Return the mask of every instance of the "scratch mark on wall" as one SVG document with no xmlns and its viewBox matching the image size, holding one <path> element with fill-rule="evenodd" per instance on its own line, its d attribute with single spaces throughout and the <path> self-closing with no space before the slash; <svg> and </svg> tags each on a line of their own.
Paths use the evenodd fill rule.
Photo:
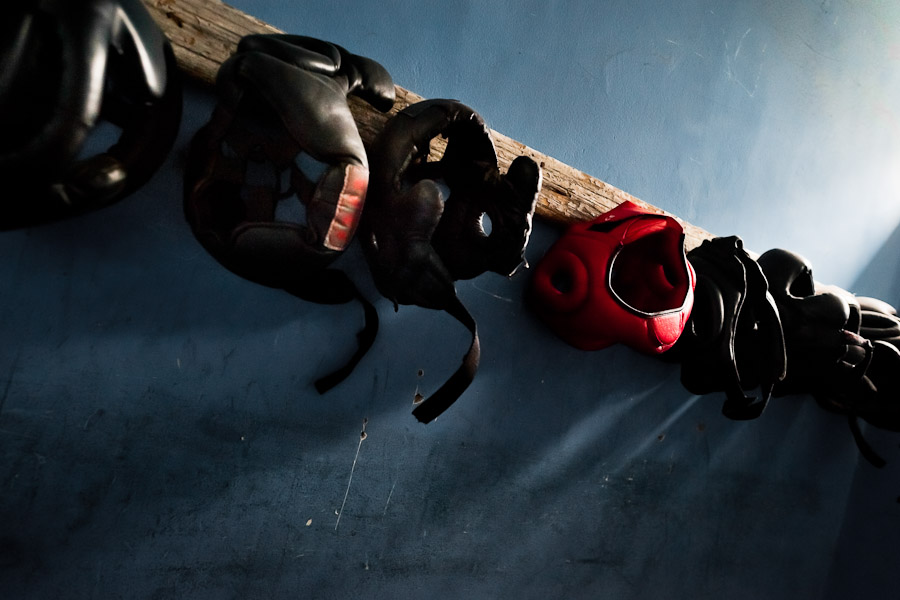
<svg viewBox="0 0 900 600">
<path fill-rule="evenodd" d="M 87 431 L 89 426 L 95 417 L 102 417 L 105 413 L 104 409 L 98 408 L 90 415 L 84 423 L 82 427 L 82 431 Z"/>
<path fill-rule="evenodd" d="M 473 282 L 473 288 L 483 293 L 496 299 L 504 301 L 510 303 L 513 301 L 511 298 L 504 297 L 489 291 L 480 287 Z"/>
<path fill-rule="evenodd" d="M 396 480 L 393 484 L 388 496 L 387 499 L 384 509 L 383 514 L 383 516 L 386 515 L 387 510 L 396 486 Z"/>
<path fill-rule="evenodd" d="M 366 427 L 368 419 L 364 418 L 356 453 L 352 464 L 347 486 L 341 506 L 337 513 L 337 517 L 335 527 L 335 531 L 337 531 L 342 514 L 349 494 L 353 476 L 358 459 L 362 443 L 367 438 Z"/>
<path fill-rule="evenodd" d="M 733 57 L 735 59 L 737 59 L 742 47 L 744 41 L 747 36 L 752 30 L 752 28 L 748 28 L 739 41 Z"/>
<path fill-rule="evenodd" d="M 736 62 L 741 52 L 744 43 L 753 28 L 748 28 L 741 37 L 733 54 L 732 55 L 726 54 L 725 59 L 726 63 L 725 74 L 728 79 L 738 84 L 747 94 L 750 98 L 754 97 L 758 87 L 762 69 L 762 62 L 758 63 L 752 84 L 745 83 L 735 72 Z M 760 53 L 765 53 L 768 45 L 763 45 Z M 726 50 L 730 47 L 726 41 L 725 46 Z"/>
</svg>

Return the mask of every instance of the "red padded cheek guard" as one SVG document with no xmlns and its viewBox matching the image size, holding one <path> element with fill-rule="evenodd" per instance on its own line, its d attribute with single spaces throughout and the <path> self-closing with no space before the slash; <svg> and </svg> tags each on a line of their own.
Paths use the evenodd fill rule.
<svg viewBox="0 0 900 600">
<path fill-rule="evenodd" d="M 531 286 L 531 303 L 536 312 L 558 336 L 571 345 L 582 350 L 598 350 L 616 343 L 623 343 L 639 351 L 654 354 L 665 352 L 678 340 L 689 318 L 693 305 L 696 276 L 684 253 L 682 228 L 673 218 L 644 212 L 633 203 L 627 202 L 593 221 L 574 225 L 551 248 L 536 267 Z"/>
<path fill-rule="evenodd" d="M 366 197 L 369 179 L 369 171 L 366 167 L 352 164 L 337 165 L 338 175 L 335 179 L 339 181 L 340 189 L 336 188 L 329 193 L 322 192 L 324 185 L 320 183 L 314 198 L 320 201 L 308 206 L 308 220 L 321 231 L 322 246 L 327 250 L 340 252 L 348 247 L 359 224 Z"/>
</svg>

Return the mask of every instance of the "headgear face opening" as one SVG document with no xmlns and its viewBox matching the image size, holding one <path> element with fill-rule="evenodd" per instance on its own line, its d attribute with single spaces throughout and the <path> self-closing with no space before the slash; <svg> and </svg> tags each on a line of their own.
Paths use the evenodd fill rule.
<svg viewBox="0 0 900 600">
<path fill-rule="evenodd" d="M 551 247 L 535 268 L 529 299 L 535 310 L 557 335 L 574 347 L 585 350 L 598 350 L 620 342 L 640 351 L 653 354 L 665 352 L 678 340 L 692 309 L 695 274 L 685 255 L 683 230 L 676 220 L 667 216 L 647 212 L 631 202 L 627 201 L 593 221 L 574 225 Z"/>
</svg>

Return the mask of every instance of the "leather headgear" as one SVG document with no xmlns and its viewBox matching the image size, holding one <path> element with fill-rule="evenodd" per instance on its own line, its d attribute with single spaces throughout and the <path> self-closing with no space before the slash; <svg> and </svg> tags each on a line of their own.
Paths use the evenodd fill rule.
<svg viewBox="0 0 900 600">
<path fill-rule="evenodd" d="M 369 172 L 367 155 L 346 99 L 348 94 L 358 95 L 383 113 L 393 106 L 395 89 L 391 77 L 381 65 L 328 42 L 296 35 L 251 35 L 242 39 L 235 54 L 221 66 L 217 78 L 218 103 L 208 124 L 197 133 L 191 145 L 185 184 L 185 214 L 197 239 L 224 267 L 253 282 L 284 289 L 305 300 L 333 304 L 359 299 L 366 310 L 366 328 L 360 336 L 360 349 L 340 374 L 317 382 L 318 391 L 327 390 L 346 375 L 374 340 L 378 315 L 343 272 L 328 267 L 350 243 L 360 219 L 368 190 Z M 293 196 L 298 210 L 305 206 L 305 220 L 277 212 Z M 263 180 L 252 178 L 262 172 Z"/>
<path fill-rule="evenodd" d="M 858 380 L 865 372 L 872 346 L 859 333 L 861 322 L 860 305 L 853 295 L 835 286 L 825 286 L 814 281 L 811 266 L 804 257 L 783 249 L 773 249 L 762 254 L 757 260 L 769 283 L 769 289 L 777 304 L 784 332 L 789 366 L 786 378 L 775 387 L 777 394 L 804 393 L 843 387 Z"/>
<path fill-rule="evenodd" d="M 771 396 L 776 384 L 784 378 L 787 366 L 785 345 L 779 313 L 761 268 L 744 249 L 740 238 L 731 236 L 706 240 L 688 254 L 688 259 L 696 270 L 697 280 L 694 309 L 689 322 L 680 340 L 672 350 L 670 358 L 682 361 L 681 382 L 688 390 L 696 394 L 724 391 L 727 397 L 721 412 L 731 419 L 745 420 L 759 417 Z M 758 388 L 759 397 L 745 393 Z"/>
<path fill-rule="evenodd" d="M 874 298 L 857 295 L 856 300 L 859 305 L 861 314 L 860 327 L 860 335 L 869 340 L 882 340 L 900 349 L 900 319 L 895 308 L 887 302 Z"/>
<path fill-rule="evenodd" d="M 804 257 L 782 249 L 774 249 L 763 254 L 758 260 L 768 279 L 782 317 L 787 348 L 789 369 L 784 382 L 776 387 L 776 394 L 811 393 L 823 408 L 847 415 L 852 433 L 863 456 L 877 467 L 886 464 L 871 448 L 862 436 L 857 419 L 861 418 L 879 428 L 900 432 L 900 352 L 897 347 L 900 336 L 900 322 L 893 307 L 882 301 L 870 298 L 859 298 L 836 286 L 822 285 L 814 280 L 810 264 Z"/>
<path fill-rule="evenodd" d="M 673 217 L 649 212 L 629 200 L 591 221 L 572 225 L 547 252 L 535 269 L 529 299 L 536 312 L 558 336 L 574 347 L 585 350 L 601 349 L 616 343 L 623 343 L 639 351 L 654 354 L 665 352 L 678 340 L 691 313 L 694 300 L 695 274 L 685 255 L 683 228 Z"/>
<path fill-rule="evenodd" d="M 0 174 L 8 191 L 0 213 L 0 229 L 28 226 L 93 210 L 123 198 L 145 183 L 162 163 L 176 138 L 181 116 L 181 84 L 170 45 L 139 0 L 35 0 L 5 8 L 5 22 L 0 27 L 0 140 Z M 122 129 L 117 143 L 96 155 L 79 159 L 86 140 L 99 120 L 105 120 Z"/>
<path fill-rule="evenodd" d="M 500 173 L 491 135 L 480 116 L 470 108 L 453 100 L 433 99 L 410 105 L 389 121 L 371 147 L 372 178 L 361 238 L 378 291 L 395 304 L 412 304 L 448 312 L 469 328 L 473 339 L 460 367 L 439 390 L 421 403 L 412 413 L 426 424 L 440 414 L 464 392 L 476 373 L 481 350 L 475 321 L 457 297 L 454 282 L 490 271 L 510 275 L 522 262 L 531 227 L 531 220 L 541 183 L 541 170 L 531 158 L 516 157 L 505 175 Z M 440 161 L 427 162 L 431 140 L 439 136 L 447 137 L 447 147 Z M 481 226 L 482 215 L 489 215 L 492 227 L 488 235 Z M 441 188 L 444 184 L 449 190 L 449 198 Z"/>
</svg>

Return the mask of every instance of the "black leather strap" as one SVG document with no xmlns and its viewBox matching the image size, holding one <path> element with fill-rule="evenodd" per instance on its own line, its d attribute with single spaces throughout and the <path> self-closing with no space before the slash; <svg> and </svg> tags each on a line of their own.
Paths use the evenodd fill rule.
<svg viewBox="0 0 900 600">
<path fill-rule="evenodd" d="M 480 344 L 477 332 L 477 326 L 474 319 L 455 295 L 453 301 L 445 308 L 446 312 L 461 322 L 472 333 L 472 340 L 460 366 L 446 382 L 433 394 L 421 402 L 413 411 L 413 415 L 421 422 L 426 424 L 434 420 L 455 402 L 469 386 L 473 380 L 478 368 L 480 360 Z"/>
</svg>

